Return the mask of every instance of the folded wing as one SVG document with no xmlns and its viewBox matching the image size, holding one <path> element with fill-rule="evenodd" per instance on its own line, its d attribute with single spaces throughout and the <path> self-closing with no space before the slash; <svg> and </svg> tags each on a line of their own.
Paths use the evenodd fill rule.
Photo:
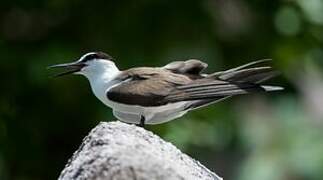
<svg viewBox="0 0 323 180">
<path fill-rule="evenodd" d="M 266 61 L 259 61 L 225 71 L 215 73 L 205 76 L 200 75 L 200 73 L 207 65 L 201 61 L 195 60 L 190 60 L 188 61 L 174 62 L 167 65 L 162 68 L 137 68 L 127 71 L 123 77 L 122 82 L 108 91 L 106 96 L 111 100 L 121 103 L 145 106 L 158 106 L 183 101 L 191 101 L 195 108 L 230 96 L 251 93 L 255 92 L 281 90 L 281 87 L 261 85 L 261 83 L 271 78 L 278 73 L 268 66 L 256 67 L 250 67 Z"/>
</svg>

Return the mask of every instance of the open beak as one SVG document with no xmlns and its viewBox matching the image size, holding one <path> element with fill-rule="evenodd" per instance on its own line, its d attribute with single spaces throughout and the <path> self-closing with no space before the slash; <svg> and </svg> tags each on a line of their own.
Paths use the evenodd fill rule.
<svg viewBox="0 0 323 180">
<path fill-rule="evenodd" d="M 51 69 L 58 68 L 56 69 L 60 68 L 65 70 L 65 71 L 58 74 L 54 75 L 54 77 L 58 77 L 74 73 L 81 71 L 82 68 L 86 66 L 84 63 L 77 61 L 76 62 L 61 64 L 53 65 L 48 67 L 48 69 Z"/>
</svg>

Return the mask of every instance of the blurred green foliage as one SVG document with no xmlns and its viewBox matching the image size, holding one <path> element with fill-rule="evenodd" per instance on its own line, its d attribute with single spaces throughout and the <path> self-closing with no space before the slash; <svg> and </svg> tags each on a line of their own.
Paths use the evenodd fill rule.
<svg viewBox="0 0 323 180">
<path fill-rule="evenodd" d="M 323 59 L 323 0 L 273 0 L 269 1 L 255 0 L 179 0 L 175 1 L 157 0 L 152 1 L 144 0 L 87 1 L 39 0 L 2 0 L 0 10 L 0 75 L 1 79 L 0 110 L 0 180 L 29 180 L 56 179 L 67 160 L 78 147 L 83 137 L 100 121 L 114 120 L 111 112 L 93 96 L 86 78 L 70 77 L 59 79 L 49 78 L 50 74 L 46 69 L 48 65 L 72 61 L 88 51 L 104 51 L 115 57 L 117 65 L 122 69 L 137 66 L 161 66 L 171 61 L 197 58 L 209 63 L 208 72 L 230 68 L 254 60 L 265 58 L 274 58 L 273 65 L 283 73 L 272 83 L 285 86 L 286 90 L 279 93 L 261 94 L 236 97 L 206 108 L 190 113 L 182 118 L 168 123 L 149 127 L 149 128 L 227 179 L 249 180 L 268 179 L 318 180 L 323 178 L 323 79 L 322 75 Z"/>
</svg>

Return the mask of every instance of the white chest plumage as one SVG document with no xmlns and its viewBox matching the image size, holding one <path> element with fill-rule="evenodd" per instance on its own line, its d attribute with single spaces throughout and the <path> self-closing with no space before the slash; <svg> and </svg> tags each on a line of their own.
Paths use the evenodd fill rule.
<svg viewBox="0 0 323 180">
<path fill-rule="evenodd" d="M 187 102 L 178 102 L 160 106 L 146 107 L 141 106 L 137 105 L 130 105 L 119 103 L 112 101 L 107 98 L 107 92 L 112 88 L 119 85 L 121 82 L 111 80 L 111 77 L 105 79 L 104 76 L 100 76 L 100 78 L 89 78 L 92 90 L 96 97 L 102 102 L 106 105 L 113 109 L 113 114 L 120 120 L 129 123 L 134 123 L 139 124 L 141 116 L 145 116 L 145 124 L 157 124 L 166 122 L 179 117 L 183 116 L 187 111 L 183 111 Z"/>
</svg>

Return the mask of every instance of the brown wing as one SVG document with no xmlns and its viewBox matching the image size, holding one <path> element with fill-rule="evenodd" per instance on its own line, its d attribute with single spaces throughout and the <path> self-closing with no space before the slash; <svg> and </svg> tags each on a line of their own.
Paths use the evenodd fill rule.
<svg viewBox="0 0 323 180">
<path fill-rule="evenodd" d="M 172 101 L 195 100 L 208 99 L 212 98 L 223 97 L 254 92 L 261 91 L 271 91 L 282 90 L 283 88 L 275 86 L 267 86 L 261 85 L 261 83 L 277 75 L 278 73 L 277 71 L 273 70 L 273 68 L 269 66 L 251 67 L 270 61 L 270 59 L 265 59 L 263 60 L 255 61 L 226 71 L 218 72 L 208 75 L 201 79 L 198 79 L 193 82 L 189 84 L 176 87 L 177 91 L 173 91 L 172 93 L 167 96 L 167 101 L 172 102 Z"/>
<path fill-rule="evenodd" d="M 226 71 L 212 74 L 206 77 L 196 75 L 200 78 L 192 78 L 191 74 L 185 74 L 182 72 L 192 72 L 190 71 L 181 71 L 180 68 L 174 68 L 172 69 L 167 66 L 163 68 L 136 68 L 125 71 L 121 77 L 123 81 L 121 84 L 109 90 L 107 94 L 109 99 L 120 103 L 144 106 L 157 106 L 182 101 L 192 101 L 192 103 L 202 100 L 197 106 L 211 102 L 229 96 L 261 91 L 268 91 L 281 90 L 281 87 L 267 86 L 263 86 L 258 83 L 273 77 L 273 70 L 269 67 L 263 67 L 244 69 L 242 69 L 248 66 L 241 66 L 241 67 Z"/>
<path fill-rule="evenodd" d="M 205 99 L 222 98 L 228 96 L 243 94 L 260 91 L 264 91 L 264 89 L 259 85 L 251 83 L 237 83 L 218 80 L 211 79 L 205 78 L 207 79 L 196 80 L 190 84 L 178 86 L 176 87 L 176 91 L 172 91 L 166 98 L 167 102 L 187 101 L 200 100 Z"/>
<path fill-rule="evenodd" d="M 172 77 L 171 80 L 158 74 L 145 75 L 145 78 L 137 74 L 138 77 L 134 76 L 117 86 L 108 91 L 107 96 L 110 100 L 121 103 L 134 105 L 147 106 L 158 106 L 181 101 L 208 100 L 214 101 L 227 96 L 242 94 L 245 94 L 251 92 L 264 90 L 259 85 L 251 84 L 233 84 L 228 82 L 210 79 L 194 80 L 187 79 L 185 80 L 181 79 L 180 82 L 176 81 L 176 77 Z M 185 78 L 185 76 L 180 76 L 180 78 Z"/>
<path fill-rule="evenodd" d="M 174 91 L 176 86 L 180 85 L 184 85 L 194 81 L 186 76 L 179 74 L 174 73 L 170 71 L 164 69 L 152 68 L 135 68 L 124 72 L 120 77 L 123 82 L 119 85 L 110 89 L 107 93 L 107 97 L 111 100 L 117 102 L 127 104 L 145 106 L 157 106 L 169 103 L 165 101 L 165 97 L 166 97 Z"/>
<path fill-rule="evenodd" d="M 199 60 L 193 59 L 189 59 L 191 60 L 183 61 L 178 61 L 172 62 L 163 67 L 164 68 L 168 70 L 172 71 L 176 73 L 186 74 L 199 75 L 203 69 L 204 70 L 208 65 L 207 64 Z"/>
<path fill-rule="evenodd" d="M 256 61 L 225 71 L 217 72 L 206 76 L 202 79 L 198 79 L 193 82 L 189 84 L 176 87 L 177 91 L 173 91 L 172 93 L 168 95 L 167 100 L 171 102 L 173 101 L 190 100 L 197 100 L 206 99 L 229 96 L 254 92 L 261 91 L 270 91 L 281 90 L 281 87 L 269 86 L 265 86 L 261 85 L 261 83 L 277 75 L 278 73 L 277 71 L 273 70 L 273 68 L 269 66 L 251 67 L 252 66 L 257 66 L 260 64 L 270 61 L 270 59 L 266 59 L 262 60 Z"/>
</svg>

